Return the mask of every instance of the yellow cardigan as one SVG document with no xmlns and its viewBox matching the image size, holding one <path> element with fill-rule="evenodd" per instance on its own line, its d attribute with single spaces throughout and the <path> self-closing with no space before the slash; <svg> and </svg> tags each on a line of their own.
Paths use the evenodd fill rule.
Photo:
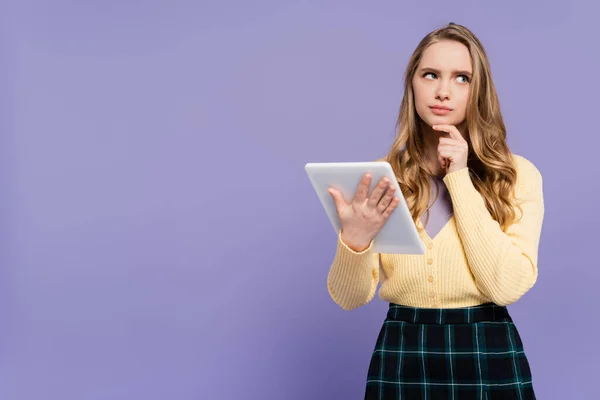
<svg viewBox="0 0 600 400">
<path fill-rule="evenodd" d="M 344 310 L 351 310 L 366 304 L 372 300 L 380 282 L 379 297 L 384 301 L 413 307 L 432 308 L 453 308 L 471 306 L 492 302 L 498 305 L 507 305 L 513 303 L 523 296 L 535 283 L 538 275 L 538 250 L 544 214 L 544 205 L 542 187 L 542 176 L 534 164 L 521 156 L 513 155 L 517 169 L 517 181 L 515 192 L 524 215 L 503 232 L 486 208 L 482 197 L 473 185 L 467 167 L 446 175 L 443 180 L 447 187 L 452 200 L 454 212 L 450 220 L 434 238 L 430 238 L 419 221 L 420 234 L 427 251 L 422 255 L 381 254 L 371 251 L 371 246 L 360 253 L 350 249 L 341 239 L 341 230 L 338 234 L 337 249 L 327 277 L 328 290 L 332 299 Z M 522 216 L 516 208 L 516 218 Z"/>
</svg>

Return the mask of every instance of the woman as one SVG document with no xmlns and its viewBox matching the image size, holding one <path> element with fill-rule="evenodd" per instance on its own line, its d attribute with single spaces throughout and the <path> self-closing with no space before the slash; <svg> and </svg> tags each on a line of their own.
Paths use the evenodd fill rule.
<svg viewBox="0 0 600 400">
<path fill-rule="evenodd" d="M 523 350 L 523 345 L 506 307 L 520 298 L 533 286 L 537 278 L 538 248 L 544 213 L 542 178 L 535 166 L 525 158 L 510 153 L 506 143 L 506 133 L 486 54 L 479 40 L 465 27 L 452 23 L 427 35 L 417 47 L 408 64 L 405 75 L 405 88 L 398 123 L 398 135 L 385 160 L 391 164 L 426 248 L 425 255 L 376 254 L 370 250 L 372 241 L 400 201 L 384 177 L 369 194 L 370 176 L 366 174 L 353 200 L 347 204 L 337 190 L 330 189 L 342 224 L 335 256 L 328 277 L 328 290 L 333 300 L 345 310 L 352 310 L 371 301 L 380 282 L 379 298 L 391 304 L 373 352 L 368 372 L 365 399 L 534 399 L 530 367 Z"/>
</svg>

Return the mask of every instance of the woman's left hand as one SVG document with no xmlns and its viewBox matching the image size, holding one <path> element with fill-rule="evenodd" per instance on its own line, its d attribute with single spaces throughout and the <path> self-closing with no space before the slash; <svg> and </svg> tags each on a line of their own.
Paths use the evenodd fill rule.
<svg viewBox="0 0 600 400">
<path fill-rule="evenodd" d="M 455 126 L 451 125 L 434 125 L 431 127 L 435 130 L 447 132 L 450 137 L 441 137 L 438 146 L 438 159 L 442 167 L 446 170 L 446 175 L 466 167 L 467 167 L 468 153 L 468 144 Z"/>
</svg>

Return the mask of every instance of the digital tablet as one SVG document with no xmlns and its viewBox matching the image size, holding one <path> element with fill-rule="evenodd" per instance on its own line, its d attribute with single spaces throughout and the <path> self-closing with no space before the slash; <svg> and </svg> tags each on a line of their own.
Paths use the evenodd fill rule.
<svg viewBox="0 0 600 400">
<path fill-rule="evenodd" d="M 391 214 L 381 230 L 373 240 L 372 250 L 377 253 L 400 254 L 425 254 L 425 248 L 411 215 L 392 168 L 388 162 L 380 161 L 370 162 L 338 162 L 306 163 L 305 169 L 314 189 L 328 216 L 336 233 L 341 229 L 341 225 L 332 196 L 328 191 L 329 187 L 337 188 L 348 203 L 353 200 L 361 180 L 366 173 L 370 173 L 372 178 L 368 192 L 369 196 L 375 187 L 384 176 L 388 178 L 391 184 L 395 186 L 394 196 L 399 198 L 400 202 Z"/>
</svg>

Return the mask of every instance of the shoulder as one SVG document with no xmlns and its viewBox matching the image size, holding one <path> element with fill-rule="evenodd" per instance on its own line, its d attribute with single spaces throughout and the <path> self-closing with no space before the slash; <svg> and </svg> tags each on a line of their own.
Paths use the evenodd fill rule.
<svg viewBox="0 0 600 400">
<path fill-rule="evenodd" d="M 512 158 L 517 172 L 517 180 L 519 184 L 525 184 L 523 185 L 532 184 L 535 182 L 541 183 L 542 179 L 542 176 L 540 171 L 534 163 L 528 159 L 520 155 L 512 154 Z"/>
<path fill-rule="evenodd" d="M 543 206 L 543 181 L 541 173 L 534 163 L 522 156 L 512 154 L 517 174 L 516 183 L 514 189 L 514 194 L 517 199 L 533 201 L 539 202 Z"/>
</svg>

